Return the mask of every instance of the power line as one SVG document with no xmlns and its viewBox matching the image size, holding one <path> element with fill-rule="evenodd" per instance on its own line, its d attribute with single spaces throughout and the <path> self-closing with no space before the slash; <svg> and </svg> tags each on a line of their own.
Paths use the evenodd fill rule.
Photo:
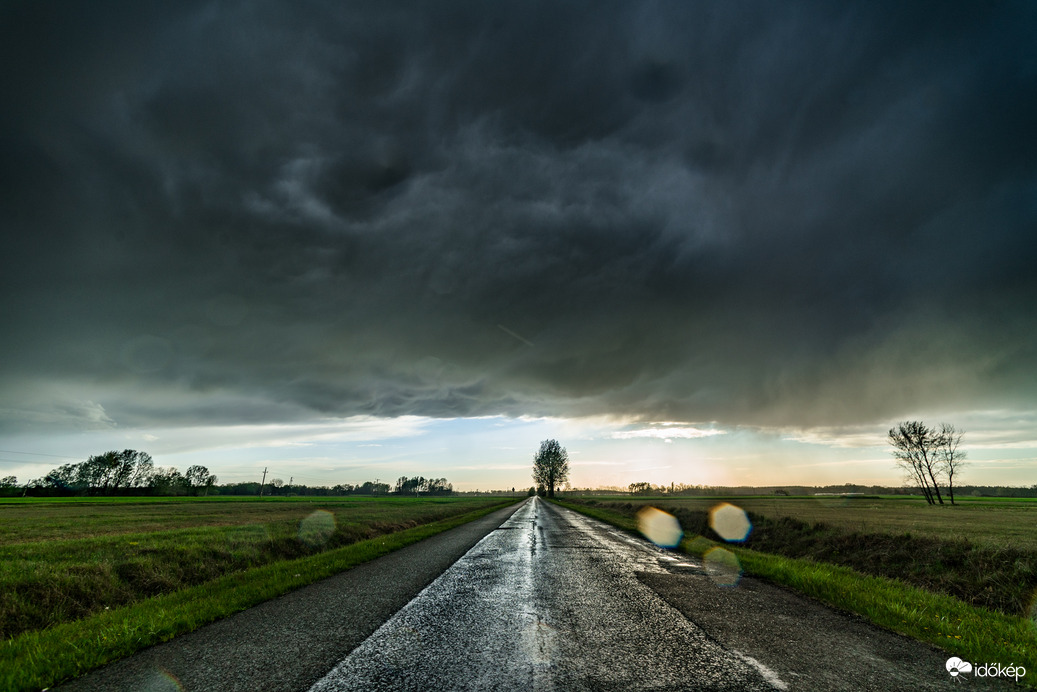
<svg viewBox="0 0 1037 692">
<path fill-rule="evenodd" d="M 67 455 L 54 455 L 41 453 L 29 452 L 10 450 L 0 450 L 0 453 L 23 454 L 28 455 L 49 457 L 63 459 L 71 459 L 74 458 Z"/>
</svg>

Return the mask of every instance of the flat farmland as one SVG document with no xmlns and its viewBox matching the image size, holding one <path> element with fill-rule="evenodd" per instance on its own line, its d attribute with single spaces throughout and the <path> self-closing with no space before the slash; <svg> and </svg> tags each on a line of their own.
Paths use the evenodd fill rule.
<svg viewBox="0 0 1037 692">
<path fill-rule="evenodd" d="M 501 506 L 501 498 L 212 498 L 20 499 L 0 503 L 0 633 L 4 639 L 141 603 L 148 599 L 212 583 L 224 577 L 341 550 L 363 542 Z M 301 567 L 292 574 L 306 581 Z M 319 578 L 327 570 L 317 569 L 313 578 Z M 210 599 L 218 596 L 200 593 L 199 597 Z"/>
<path fill-rule="evenodd" d="M 154 498 L 76 498 L 0 500 L 0 546 L 34 542 L 136 534 L 150 534 L 193 528 L 216 529 L 223 527 L 263 526 L 274 535 L 290 534 L 295 524 L 315 510 L 331 511 L 338 527 L 364 529 L 374 525 L 399 523 L 411 526 L 494 503 L 498 499 L 438 497 L 425 498 L 365 497 L 327 498 L 297 497 L 285 498 L 213 497 Z"/>
<path fill-rule="evenodd" d="M 629 503 L 635 506 L 650 505 L 662 508 L 683 508 L 690 511 L 707 511 L 723 501 L 734 504 L 749 512 L 773 519 L 787 517 L 810 524 L 822 523 L 842 531 L 866 534 L 910 535 L 947 540 L 964 540 L 991 548 L 1015 548 L 1037 552 L 1037 499 L 993 498 L 956 498 L 957 505 L 930 506 L 921 498 L 895 496 L 873 497 L 845 497 L 835 496 L 789 497 L 739 496 L 735 497 L 674 497 L 588 498 L 604 503 Z"/>
</svg>

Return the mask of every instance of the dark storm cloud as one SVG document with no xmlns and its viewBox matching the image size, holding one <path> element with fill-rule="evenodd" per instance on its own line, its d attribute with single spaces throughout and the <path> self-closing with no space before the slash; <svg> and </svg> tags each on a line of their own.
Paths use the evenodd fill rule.
<svg viewBox="0 0 1037 692">
<path fill-rule="evenodd" d="M 3 416 L 10 425 L 137 425 L 289 420 L 342 415 L 614 414 L 659 419 L 812 425 L 879 419 L 924 407 L 1034 406 L 1037 236 L 1037 60 L 1034 6 L 665 3 L 202 3 L 166 5 L 25 3 L 8 5 L 0 22 L 5 107 L 0 115 L 0 221 L 3 225 Z"/>
</svg>

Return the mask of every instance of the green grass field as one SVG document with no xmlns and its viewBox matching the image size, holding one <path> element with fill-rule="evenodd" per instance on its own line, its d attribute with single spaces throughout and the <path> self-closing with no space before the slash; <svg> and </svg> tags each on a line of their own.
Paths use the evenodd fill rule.
<svg viewBox="0 0 1037 692">
<path fill-rule="evenodd" d="M 923 500 L 896 498 L 764 498 L 758 497 L 666 498 L 567 497 L 560 503 L 630 531 L 637 531 L 636 512 L 643 506 L 659 507 L 676 515 L 686 533 L 679 550 L 701 556 L 719 547 L 747 574 L 767 579 L 868 619 L 880 626 L 933 644 L 968 660 L 1023 665 L 1030 671 L 1025 682 L 1037 687 L 1037 542 L 1031 534 L 1037 517 L 1037 500 L 966 499 L 959 507 L 929 507 Z M 746 544 L 725 543 L 709 527 L 709 509 L 725 501 L 748 511 L 755 524 Z"/>
<path fill-rule="evenodd" d="M 750 512 L 773 518 L 790 517 L 810 524 L 823 523 L 852 532 L 909 534 L 944 539 L 964 539 L 991 547 L 1037 549 L 1037 499 L 975 498 L 956 498 L 958 505 L 930 506 L 920 497 L 888 496 L 880 498 L 823 496 L 809 497 L 780 497 L 745 496 L 728 498 L 691 497 L 657 498 L 632 497 L 621 501 L 639 504 L 665 505 L 705 511 L 722 501 L 728 501 Z"/>
<path fill-rule="evenodd" d="M 264 525 L 276 535 L 292 532 L 294 524 L 315 510 L 326 509 L 333 512 L 339 527 L 353 526 L 360 527 L 381 522 L 422 521 L 424 517 L 442 517 L 460 508 L 477 506 L 494 501 L 487 498 L 437 497 L 424 498 L 366 497 L 316 498 L 310 497 L 268 498 L 216 496 L 212 497 L 66 498 L 21 498 L 0 500 L 0 547 L 16 543 L 116 536 L 124 534 L 157 534 L 167 531 L 197 528 L 212 529 Z"/>
<path fill-rule="evenodd" d="M 213 498 L 142 498 L 0 501 L 0 689 L 38 689 L 148 646 L 470 520 L 518 500 L 495 498 Z"/>
</svg>

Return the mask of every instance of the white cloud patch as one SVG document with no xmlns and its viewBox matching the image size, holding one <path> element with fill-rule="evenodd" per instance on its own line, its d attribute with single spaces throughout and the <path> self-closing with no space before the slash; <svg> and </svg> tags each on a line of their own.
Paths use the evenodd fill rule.
<svg viewBox="0 0 1037 692">
<path fill-rule="evenodd" d="M 838 448 L 863 448 L 886 445 L 886 429 L 881 426 L 836 426 L 812 428 L 801 430 L 779 430 L 782 440 L 805 444 L 816 445 Z"/>
<path fill-rule="evenodd" d="M 671 422 L 654 424 L 660 427 L 639 428 L 616 431 L 608 435 L 612 439 L 625 439 L 654 438 L 669 441 L 676 439 L 693 439 L 709 437 L 726 434 L 725 430 L 712 428 L 706 429 Z"/>
</svg>

